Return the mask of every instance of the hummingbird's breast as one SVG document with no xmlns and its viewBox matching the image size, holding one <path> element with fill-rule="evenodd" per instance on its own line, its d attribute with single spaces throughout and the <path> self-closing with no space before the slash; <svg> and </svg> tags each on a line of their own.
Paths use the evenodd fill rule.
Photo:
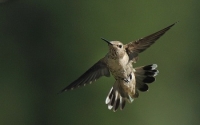
<svg viewBox="0 0 200 125">
<path fill-rule="evenodd" d="M 118 90 L 121 96 L 127 99 L 132 101 L 131 97 L 132 98 L 133 98 L 135 94 L 135 90 L 136 84 L 134 72 L 135 71 L 132 66 L 132 62 L 130 60 L 129 62 L 129 57 L 126 53 L 122 58 L 117 58 L 109 57 L 109 55 L 107 55 L 107 59 L 106 62 L 109 69 L 112 74 L 116 80 L 114 87 L 114 88 Z"/>
<path fill-rule="evenodd" d="M 107 65 L 110 71 L 115 78 L 116 79 L 122 78 L 126 79 L 128 76 L 129 78 L 129 76 L 133 70 L 132 64 L 129 62 L 129 58 L 127 54 L 126 54 L 121 58 L 112 58 L 108 56 L 107 57 Z"/>
</svg>

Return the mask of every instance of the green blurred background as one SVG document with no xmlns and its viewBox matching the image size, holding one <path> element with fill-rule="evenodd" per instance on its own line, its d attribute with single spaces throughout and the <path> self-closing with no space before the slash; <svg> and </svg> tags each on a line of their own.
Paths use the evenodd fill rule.
<svg viewBox="0 0 200 125">
<path fill-rule="evenodd" d="M 174 125 L 196 125 L 200 124 L 200 105 L 199 90 L 200 86 L 199 79 L 200 69 L 199 65 L 200 25 L 200 0 L 178 0 L 168 1 L 154 0 L 132 1 L 134 0 L 124 1 L 117 0 L 109 1 L 93 1 L 95 0 L 81 1 L 57 0 L 56 1 L 42 0 L 15 0 L 4 2 L 1 0 L 0 9 L 0 125 L 77 125 L 81 124 L 88 125 Z M 177 21 L 180 21 L 151 47 L 140 55 L 140 59 L 135 66 L 157 63 L 160 73 L 157 77 L 157 81 L 150 85 L 150 90 L 144 93 L 140 93 L 140 97 L 131 104 L 127 104 L 124 110 L 114 113 L 108 109 L 104 102 L 109 91 L 114 82 L 114 78 L 109 78 L 103 77 L 94 84 L 61 94 L 56 93 L 68 85 L 107 53 L 108 49 L 107 45 L 99 37 L 103 37 L 109 40 L 119 40 L 125 43 L 135 40 L 155 32 Z"/>
</svg>

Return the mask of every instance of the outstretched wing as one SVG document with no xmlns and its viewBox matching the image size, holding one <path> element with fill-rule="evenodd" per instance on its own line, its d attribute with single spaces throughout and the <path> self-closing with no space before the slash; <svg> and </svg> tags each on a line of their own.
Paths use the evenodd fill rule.
<svg viewBox="0 0 200 125">
<path fill-rule="evenodd" d="M 82 86 L 80 85 L 84 85 L 84 86 L 89 83 L 91 83 L 95 81 L 102 76 L 104 76 L 109 77 L 110 75 L 109 69 L 108 68 L 103 59 L 100 60 L 89 69 L 82 75 L 76 80 L 69 85 L 65 88 L 58 93 L 60 93 L 66 91 L 71 90 L 75 88 Z"/>
<path fill-rule="evenodd" d="M 168 31 L 171 27 L 175 25 L 176 23 L 173 24 L 157 32 L 145 37 L 135 41 L 129 43 L 125 45 L 125 48 L 129 56 L 130 61 L 131 60 L 137 57 L 139 53 L 143 52 L 145 50 L 149 47 L 157 40 Z"/>
</svg>

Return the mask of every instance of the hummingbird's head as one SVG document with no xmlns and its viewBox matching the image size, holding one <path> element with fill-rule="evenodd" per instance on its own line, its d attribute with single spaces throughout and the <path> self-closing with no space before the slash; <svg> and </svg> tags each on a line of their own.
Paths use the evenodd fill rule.
<svg viewBox="0 0 200 125">
<path fill-rule="evenodd" d="M 103 40 L 108 43 L 109 48 L 109 52 L 112 56 L 121 58 L 122 57 L 124 56 L 125 52 L 126 52 L 124 46 L 122 45 L 124 44 L 119 41 L 109 41 L 103 38 L 100 38 Z"/>
</svg>

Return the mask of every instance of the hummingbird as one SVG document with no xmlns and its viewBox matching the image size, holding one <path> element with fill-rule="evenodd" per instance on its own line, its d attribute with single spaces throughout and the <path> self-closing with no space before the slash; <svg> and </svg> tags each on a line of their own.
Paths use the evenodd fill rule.
<svg viewBox="0 0 200 125">
<path fill-rule="evenodd" d="M 127 102 L 132 103 L 134 99 L 139 97 L 139 91 L 143 92 L 148 91 L 149 87 L 147 86 L 151 83 L 155 81 L 155 77 L 158 73 L 157 64 L 152 64 L 133 68 L 133 63 L 137 62 L 139 54 L 145 50 L 153 44 L 157 40 L 168 31 L 168 30 L 177 23 L 174 23 L 169 26 L 157 32 L 124 45 L 121 41 L 111 41 L 101 38 L 104 41 L 108 44 L 109 52 L 82 75 L 77 79 L 62 90 L 58 93 L 61 93 L 65 91 L 72 90 L 81 86 L 85 86 L 86 84 L 90 84 L 98 79 L 103 76 L 110 77 L 110 73 L 112 74 L 115 80 L 114 84 L 111 88 L 106 98 L 105 102 L 108 106 L 109 110 L 117 111 L 117 109 L 124 109 Z"/>
</svg>

